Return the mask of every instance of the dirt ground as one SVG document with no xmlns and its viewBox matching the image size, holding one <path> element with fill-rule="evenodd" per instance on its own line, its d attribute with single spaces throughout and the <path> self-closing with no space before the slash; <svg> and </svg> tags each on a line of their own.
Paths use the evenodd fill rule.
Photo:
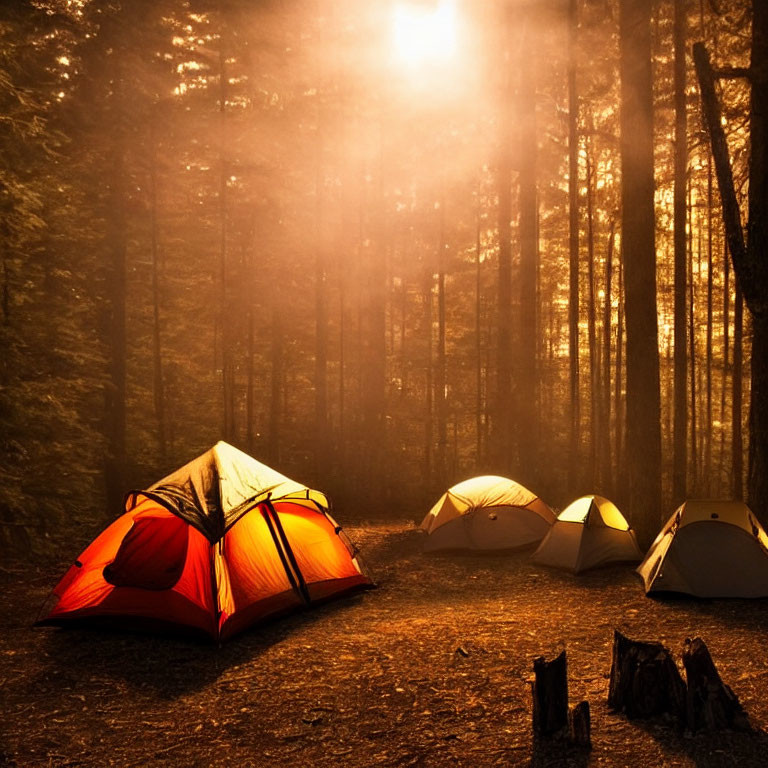
<svg viewBox="0 0 768 768">
<path fill-rule="evenodd" d="M 300 766 L 541 766 L 768 766 L 768 602 L 762 601 L 648 600 L 630 566 L 610 568 L 576 577 L 530 565 L 525 554 L 486 557 L 423 555 L 412 523 L 351 525 L 346 530 L 359 546 L 379 586 L 372 590 L 252 629 L 219 648 L 187 639 L 31 626 L 47 593 L 76 554 L 78 545 L 47 566 L 12 563 L 0 565 L 0 766 Z M 606 701 L 614 627 L 633 638 L 659 640 L 679 655 L 684 638 L 699 635 L 706 641 L 725 682 L 733 688 L 749 715 L 756 732 L 691 736 L 663 723 L 637 724 L 607 710 Z M 550 657 L 567 648 L 571 703 L 587 698 L 592 709 L 593 750 L 586 756 L 557 745 L 535 751 L 532 744 L 529 681 L 535 656 Z"/>
</svg>

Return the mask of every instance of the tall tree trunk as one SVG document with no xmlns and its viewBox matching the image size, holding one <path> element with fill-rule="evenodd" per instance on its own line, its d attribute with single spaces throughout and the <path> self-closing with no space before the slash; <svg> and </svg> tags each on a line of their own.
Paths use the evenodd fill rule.
<svg viewBox="0 0 768 768">
<path fill-rule="evenodd" d="M 713 234 L 712 230 L 713 220 L 713 193 L 711 156 L 708 152 L 707 179 L 707 319 L 705 349 L 706 358 L 705 377 L 706 402 L 705 421 L 703 432 L 704 445 L 703 466 L 703 492 L 708 498 L 711 494 L 712 454 L 712 381 L 713 334 Z"/>
<path fill-rule="evenodd" d="M 588 474 L 590 487 L 596 487 L 597 479 L 598 402 L 597 330 L 596 322 L 595 275 L 594 263 L 595 258 L 593 171 L 591 156 L 591 142 L 588 138 L 585 155 L 586 171 L 587 244 L 587 256 L 588 342 L 589 355 L 590 417 L 589 473 Z"/>
<path fill-rule="evenodd" d="M 385 431 L 386 391 L 386 282 L 387 278 L 386 259 L 387 244 L 385 240 L 386 233 L 384 187 L 384 175 L 386 167 L 384 156 L 384 137 L 380 134 L 379 143 L 378 186 L 374 207 L 374 252 L 368 263 L 366 300 L 364 348 L 367 352 L 363 368 L 363 388 L 364 402 L 363 417 L 369 461 L 368 470 L 372 490 L 383 495 L 386 491 L 387 467 L 384 462 L 386 439 Z"/>
<path fill-rule="evenodd" d="M 653 107 L 650 22 L 651 6 L 644 0 L 620 0 L 619 22 L 620 26 L 621 127 L 620 148 L 622 175 L 622 236 L 626 291 L 627 351 L 627 458 L 629 481 L 629 515 L 641 541 L 647 545 L 657 530 L 661 517 L 661 455 L 658 335 L 656 305 L 656 289 L 653 135 Z"/>
<path fill-rule="evenodd" d="M 443 192 L 439 205 L 439 229 L 437 262 L 438 286 L 438 326 L 437 357 L 435 371 L 435 410 L 437 429 L 436 477 L 441 488 L 445 483 L 446 476 L 447 440 L 446 364 L 446 313 L 445 280 L 446 235 L 445 228 L 445 196 Z"/>
<path fill-rule="evenodd" d="M 533 60 L 535 49 L 531 29 L 532 19 L 527 19 L 528 28 L 520 49 L 520 84 L 518 104 L 519 136 L 519 206 L 520 262 L 519 282 L 520 294 L 520 361 L 517 374 L 517 423 L 514 432 L 517 437 L 516 451 L 522 483 L 536 485 L 538 464 L 537 415 L 537 331 L 536 312 L 538 244 L 537 169 L 536 111 L 536 88 Z"/>
<path fill-rule="evenodd" d="M 750 68 L 736 72 L 751 79 L 749 207 L 746 244 L 744 237 L 720 109 L 715 87 L 715 77 L 705 47 L 700 43 L 694 44 L 694 55 L 706 124 L 709 132 L 722 203 L 723 215 L 735 276 L 753 320 L 754 342 L 753 346 L 749 429 L 750 451 L 748 501 L 763 523 L 768 520 L 768 346 L 765 325 L 768 321 L 768 211 L 768 50 L 768 3 L 752 0 L 752 47 Z M 734 491 L 741 483 L 740 476 L 736 478 L 736 464 L 741 461 L 734 444 Z M 736 372 L 734 368 L 734 394 L 736 387 Z M 734 348 L 734 366 L 738 353 Z"/>
<path fill-rule="evenodd" d="M 256 426 L 257 422 L 256 407 L 256 331 L 255 327 L 256 323 L 258 288 L 255 253 L 257 238 L 256 215 L 253 211 L 244 246 L 244 264 L 246 272 L 247 290 L 245 314 L 246 314 L 246 356 L 245 365 L 246 369 L 245 434 L 245 446 L 248 453 L 253 454 L 256 449 Z"/>
<path fill-rule="evenodd" d="M 271 388 L 269 417 L 268 454 L 272 465 L 279 465 L 281 458 L 281 430 L 283 417 L 284 375 L 284 334 L 280 290 L 273 289 L 271 293 L 272 298 L 271 319 L 271 352 L 270 356 L 271 380 Z"/>
<path fill-rule="evenodd" d="M 324 239 L 323 216 L 323 182 L 322 159 L 323 148 L 322 115 L 318 115 L 315 179 L 315 233 L 315 361 L 314 380 L 315 402 L 315 439 L 314 454 L 315 476 L 319 481 L 327 475 L 329 455 L 327 385 L 328 350 L 328 310 L 326 248 Z"/>
<path fill-rule="evenodd" d="M 751 391 L 750 400 L 748 502 L 764 524 L 768 522 L 768 4 L 762 0 L 753 0 L 753 32 L 751 58 L 752 95 L 750 121 L 751 153 L 749 183 L 749 206 L 747 244 L 748 254 L 758 282 L 756 290 L 761 300 L 748 302 L 752 318 L 753 339 L 751 357 Z M 745 297 L 747 289 L 742 286 Z"/>
<path fill-rule="evenodd" d="M 725 471 L 725 447 L 727 415 L 726 413 L 728 378 L 731 357 L 730 352 L 730 264 L 726 247 L 724 254 L 723 309 L 723 354 L 721 388 L 720 415 L 721 428 L 720 433 L 720 450 L 717 493 L 719 497 L 721 491 L 720 484 Z"/>
<path fill-rule="evenodd" d="M 227 78 L 225 63 L 226 59 L 223 49 L 223 44 L 220 40 L 219 59 L 219 251 L 219 304 L 218 313 L 221 338 L 221 359 L 223 414 L 223 431 L 224 439 L 230 442 L 235 442 L 235 406 L 234 383 L 234 365 L 232 345 L 232 325 L 230 316 L 234 309 L 229 305 L 228 274 L 228 185 L 229 170 L 226 154 L 228 147 L 226 112 Z"/>
<path fill-rule="evenodd" d="M 386 169 L 383 118 L 380 114 L 378 129 L 378 154 L 374 179 L 375 190 L 368 205 L 371 248 L 366 249 L 363 240 L 362 263 L 358 265 L 362 273 L 360 327 L 360 376 L 362 441 L 359 447 L 362 479 L 375 499 L 382 504 L 388 488 L 387 477 L 389 469 L 386 460 L 386 333 L 387 245 L 386 204 L 384 194 Z"/>
<path fill-rule="evenodd" d="M 674 94 L 675 116 L 674 155 L 674 394 L 673 479 L 673 503 L 676 507 L 687 498 L 687 403 L 686 378 L 687 374 L 686 303 L 686 193 L 688 154 L 687 147 L 686 76 L 686 22 L 687 0 L 674 0 Z"/>
<path fill-rule="evenodd" d="M 114 90 L 111 96 L 113 116 L 109 190 L 106 215 L 106 246 L 109 259 L 107 274 L 107 297 L 109 309 L 108 346 L 109 379 L 105 388 L 105 410 L 107 447 L 105 459 L 105 478 L 107 509 L 111 512 L 121 508 L 127 484 L 126 413 L 126 372 L 127 342 L 126 329 L 127 235 L 126 206 L 127 202 L 126 129 L 122 100 L 124 93 L 121 67 L 116 50 L 110 57 L 114 72 Z"/>
<path fill-rule="evenodd" d="M 689 185 L 688 207 L 689 225 L 690 235 L 688 253 L 688 283 L 689 291 L 688 314 L 689 332 L 690 406 L 690 489 L 693 494 L 698 493 L 698 483 L 699 471 L 697 445 L 697 395 L 696 376 L 698 368 L 696 355 L 695 316 L 696 305 L 695 301 L 693 271 L 693 215 L 691 190 Z"/>
<path fill-rule="evenodd" d="M 610 447 L 611 433 L 610 405 L 611 401 L 611 350 L 613 254 L 615 238 L 615 222 L 611 219 L 605 265 L 603 320 L 603 357 L 601 419 L 600 450 L 600 472 L 603 485 L 613 494 L 614 490 L 613 474 L 610 467 L 611 457 Z"/>
<path fill-rule="evenodd" d="M 409 337 L 407 332 L 408 312 L 408 282 L 405 276 L 405 271 L 404 269 L 400 284 L 399 306 L 400 310 L 399 325 L 399 363 L 401 374 L 401 399 L 404 403 L 407 398 L 409 390 L 409 364 L 410 356 L 408 346 Z M 407 249 L 404 243 L 403 250 L 403 260 L 407 259 Z"/>
<path fill-rule="evenodd" d="M 482 465 L 483 461 L 483 394 L 482 335 L 482 318 L 481 311 L 482 307 L 481 280 L 482 275 L 481 268 L 481 222 L 480 207 L 479 203 L 476 214 L 475 283 L 475 346 L 476 380 L 476 466 Z"/>
<path fill-rule="evenodd" d="M 732 386 L 732 495 L 734 499 L 742 499 L 744 494 L 743 485 L 743 446 L 742 423 L 743 361 L 743 299 L 741 291 L 737 283 L 734 305 L 733 377 Z"/>
<path fill-rule="evenodd" d="M 569 343 L 570 423 L 570 460 L 568 469 L 569 483 L 573 487 L 580 466 L 579 457 L 580 433 L 579 338 L 579 220 L 578 193 L 578 106 L 576 52 L 578 21 L 577 0 L 569 0 L 568 9 L 568 69 L 567 73 L 568 91 L 568 154 L 569 244 L 569 292 L 568 309 Z"/>
<path fill-rule="evenodd" d="M 431 487 L 433 478 L 433 466 L 432 462 L 433 446 L 433 363 L 432 359 L 433 337 L 432 297 L 433 277 L 431 267 L 427 266 L 425 270 L 423 295 L 425 320 L 426 340 L 426 351 L 425 372 L 426 376 L 425 395 L 424 472 L 424 477 L 427 488 Z"/>
<path fill-rule="evenodd" d="M 153 398 L 155 417 L 157 424 L 157 434 L 160 464 L 165 468 L 167 451 L 166 436 L 165 402 L 163 378 L 163 362 L 161 341 L 160 292 L 159 237 L 157 179 L 157 153 L 156 116 L 150 117 L 150 156 L 149 160 L 150 170 L 150 219 L 152 274 L 153 322 L 152 334 L 153 340 Z"/>
<path fill-rule="evenodd" d="M 499 108 L 500 112 L 497 174 L 498 194 L 498 296 L 497 311 L 498 323 L 497 346 L 497 381 L 493 423 L 494 463 L 501 467 L 508 466 L 511 458 L 511 438 L 513 430 L 512 406 L 512 285 L 511 223 L 512 215 L 512 131 L 514 122 L 512 77 L 510 56 L 512 19 L 508 9 L 502 22 L 501 78 L 502 84 L 499 94 Z"/>
<path fill-rule="evenodd" d="M 339 323 L 338 336 L 339 353 L 338 370 L 338 458 L 342 469 L 345 465 L 347 431 L 346 418 L 346 395 L 345 391 L 346 383 L 346 313 L 347 285 L 345 271 L 344 248 L 345 242 L 344 240 L 338 250 L 339 256 L 337 282 L 339 290 L 338 323 Z"/>
<path fill-rule="evenodd" d="M 622 388 L 624 372 L 623 367 L 624 337 L 625 305 L 623 254 L 619 267 L 619 275 L 617 319 L 615 394 L 614 395 L 616 455 L 616 464 L 615 477 L 620 478 L 624 476 L 625 462 L 625 435 L 624 431 L 625 417 L 623 406 Z"/>
<path fill-rule="evenodd" d="M 247 452 L 252 454 L 255 450 L 255 440 L 254 425 L 256 420 L 255 407 L 255 309 L 253 296 L 249 296 L 247 315 L 246 385 L 246 434 L 245 439 Z M 254 269 L 251 259 L 249 266 L 250 270 Z"/>
</svg>

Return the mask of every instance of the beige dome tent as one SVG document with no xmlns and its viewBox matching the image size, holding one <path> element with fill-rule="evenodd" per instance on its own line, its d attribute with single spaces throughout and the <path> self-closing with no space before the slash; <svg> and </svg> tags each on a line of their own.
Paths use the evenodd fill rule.
<svg viewBox="0 0 768 768">
<path fill-rule="evenodd" d="M 456 485 L 447 490 L 426 516 L 420 526 L 428 535 L 424 547 L 425 551 L 466 549 L 483 551 L 521 548 L 532 545 L 542 539 L 555 519 L 553 512 L 542 500 L 521 485 L 507 478 L 489 475 L 472 478 Z"/>
<path fill-rule="evenodd" d="M 577 499 L 561 512 L 531 559 L 533 563 L 569 570 L 576 573 L 610 563 L 619 562 L 638 562 L 643 558 L 634 534 L 625 518 L 614 504 L 601 496 L 591 495 Z"/>
<path fill-rule="evenodd" d="M 679 592 L 705 598 L 724 597 L 758 598 L 768 596 L 768 536 L 745 503 L 732 501 L 706 501 L 696 500 L 683 503 L 664 526 L 637 570 L 644 582 L 646 593 Z"/>
</svg>

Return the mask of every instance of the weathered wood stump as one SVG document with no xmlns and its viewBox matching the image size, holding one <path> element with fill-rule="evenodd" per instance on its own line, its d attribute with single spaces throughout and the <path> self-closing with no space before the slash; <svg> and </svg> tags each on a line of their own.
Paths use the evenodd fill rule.
<svg viewBox="0 0 768 768">
<path fill-rule="evenodd" d="M 669 651 L 660 643 L 632 641 L 616 630 L 614 634 L 613 656 L 609 687 L 608 704 L 614 709 L 625 713 L 627 717 L 640 719 L 669 714 L 682 720 L 685 716 L 686 696 L 686 686 Z"/>
<path fill-rule="evenodd" d="M 545 738 L 566 733 L 568 726 L 568 703 L 566 654 L 564 650 L 552 662 L 547 662 L 543 657 L 539 657 L 534 660 L 534 679 L 531 684 L 533 703 L 533 730 L 535 738 Z"/>
<path fill-rule="evenodd" d="M 587 701 L 583 701 L 573 707 L 569 716 L 570 732 L 570 740 L 575 745 L 587 749 L 591 749 L 591 721 L 589 704 Z"/>
<path fill-rule="evenodd" d="M 705 730 L 710 731 L 725 729 L 750 730 L 747 716 L 733 691 L 723 683 L 703 639 L 697 637 L 692 640 L 686 638 L 682 656 L 687 678 L 686 719 L 687 727 L 693 731 Z"/>
</svg>

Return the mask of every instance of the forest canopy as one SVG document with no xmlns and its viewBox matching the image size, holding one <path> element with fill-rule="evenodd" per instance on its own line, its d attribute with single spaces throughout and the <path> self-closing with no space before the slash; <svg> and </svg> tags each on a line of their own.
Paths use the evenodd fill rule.
<svg viewBox="0 0 768 768">
<path fill-rule="evenodd" d="M 260 0 L 25 0 L 0 7 L 0 543 L 21 550 L 60 522 L 104 520 L 118 514 L 124 492 L 153 482 L 222 439 L 333 497 L 342 517 L 420 516 L 448 485 L 478 473 L 514 477 L 556 507 L 590 491 L 627 505 L 634 526 L 647 535 L 686 497 L 743 498 L 750 486 L 748 424 L 753 324 L 732 269 L 711 145 L 702 116 L 691 44 L 702 41 L 712 58 L 737 199 L 746 226 L 750 181 L 751 9 L 749 2 L 605 0 L 496 0 L 485 4 L 462 0 Z M 654 505 L 637 499 L 638 482 L 653 490 Z M 637 454 L 652 455 L 657 445 L 659 461 L 641 470 Z M 657 435 L 631 431 L 652 422 Z M 765 524 L 768 508 L 754 509 Z"/>
</svg>

